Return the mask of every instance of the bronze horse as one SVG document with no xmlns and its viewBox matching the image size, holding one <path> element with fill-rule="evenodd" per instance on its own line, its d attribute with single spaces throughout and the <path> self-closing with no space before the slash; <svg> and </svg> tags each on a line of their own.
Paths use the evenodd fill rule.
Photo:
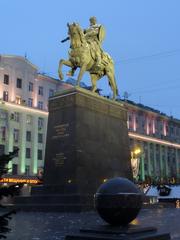
<svg viewBox="0 0 180 240">
<path fill-rule="evenodd" d="M 90 74 L 92 85 L 92 91 L 94 92 L 97 90 L 96 81 L 103 77 L 103 76 L 107 76 L 109 81 L 109 84 L 113 92 L 113 99 L 115 99 L 118 94 L 118 91 L 114 74 L 114 64 L 112 58 L 106 53 L 101 50 L 101 54 L 102 58 L 101 61 L 101 65 L 99 69 L 96 68 L 95 54 L 96 54 L 92 44 L 88 43 L 86 39 L 85 35 L 83 31 L 79 25 L 75 23 L 71 24 L 68 24 L 68 32 L 70 40 L 69 60 L 60 59 L 59 64 L 59 69 L 58 67 L 59 78 L 63 81 L 62 66 L 65 65 L 71 67 L 72 71 L 72 75 L 79 66 L 80 69 L 79 74 L 77 80 L 78 87 L 85 71 L 88 71 Z"/>
</svg>

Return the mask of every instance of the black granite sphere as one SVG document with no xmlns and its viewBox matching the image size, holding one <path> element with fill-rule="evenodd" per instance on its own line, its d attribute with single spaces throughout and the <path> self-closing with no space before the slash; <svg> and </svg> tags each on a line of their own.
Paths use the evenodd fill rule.
<svg viewBox="0 0 180 240">
<path fill-rule="evenodd" d="M 96 194 L 95 195 L 95 208 L 101 217 L 103 219 L 108 223 L 112 225 L 118 225 L 123 226 L 128 224 L 134 219 L 135 219 L 140 210 L 142 206 L 142 193 L 137 187 L 134 183 L 125 178 L 123 178 L 117 177 L 119 178 L 114 178 L 109 180 L 103 184 L 99 187 Z"/>
</svg>

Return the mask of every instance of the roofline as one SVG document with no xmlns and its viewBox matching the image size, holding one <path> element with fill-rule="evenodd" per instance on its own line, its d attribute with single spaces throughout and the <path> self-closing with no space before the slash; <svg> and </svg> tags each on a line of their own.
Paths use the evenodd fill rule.
<svg viewBox="0 0 180 240">
<path fill-rule="evenodd" d="M 27 63 L 37 70 L 39 69 L 36 65 L 32 64 L 27 58 L 21 56 L 15 55 L 2 55 L 1 53 L 0 57 L 5 58 L 13 58 L 25 61 Z"/>
<path fill-rule="evenodd" d="M 42 78 L 43 80 L 43 78 L 54 83 L 60 83 L 61 81 L 59 79 L 55 78 L 52 77 L 44 74 L 38 73 L 37 76 L 37 78 Z"/>
<path fill-rule="evenodd" d="M 148 113 L 149 112 L 155 116 L 159 116 L 160 117 L 168 120 L 171 121 L 178 123 L 180 123 L 180 119 L 174 118 L 172 116 L 164 115 L 163 113 L 159 112 L 160 113 L 154 111 L 149 109 L 145 109 L 146 106 L 142 107 L 135 104 L 137 103 L 132 104 L 134 103 L 125 102 L 127 101 L 121 101 L 123 102 L 125 106 L 139 110 L 143 111 Z"/>
</svg>

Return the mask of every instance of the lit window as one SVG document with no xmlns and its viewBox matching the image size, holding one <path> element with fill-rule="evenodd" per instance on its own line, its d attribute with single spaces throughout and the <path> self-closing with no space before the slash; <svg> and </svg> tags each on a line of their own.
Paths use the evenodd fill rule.
<svg viewBox="0 0 180 240">
<path fill-rule="evenodd" d="M 31 82 L 29 82 L 29 91 L 32 92 L 33 92 L 33 83 Z"/>
<path fill-rule="evenodd" d="M 43 96 L 43 87 L 41 86 L 39 86 L 38 90 L 38 94 L 42 96 Z"/>
<path fill-rule="evenodd" d="M 38 108 L 42 110 L 43 108 L 43 102 L 42 101 L 38 101 Z"/>
<path fill-rule="evenodd" d="M 17 77 L 16 87 L 18 88 L 22 88 L 22 79 L 18 78 Z"/>
<path fill-rule="evenodd" d="M 9 85 L 9 75 L 5 74 L 4 77 L 4 84 Z"/>
<path fill-rule="evenodd" d="M 33 107 L 33 99 L 32 98 L 28 98 L 28 105 L 29 107 Z"/>
<path fill-rule="evenodd" d="M 22 99 L 21 98 L 20 96 L 16 96 L 15 104 L 16 103 L 17 104 L 21 104 Z"/>
<path fill-rule="evenodd" d="M 8 91 L 3 91 L 3 101 L 8 101 Z"/>
</svg>

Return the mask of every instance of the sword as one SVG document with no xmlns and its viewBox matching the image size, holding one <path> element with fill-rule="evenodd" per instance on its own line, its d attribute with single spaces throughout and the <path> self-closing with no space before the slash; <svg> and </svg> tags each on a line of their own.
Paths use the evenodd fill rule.
<svg viewBox="0 0 180 240">
<path fill-rule="evenodd" d="M 68 37 L 62 40 L 61 39 L 61 43 L 63 43 L 70 39 L 70 37 Z"/>
</svg>

